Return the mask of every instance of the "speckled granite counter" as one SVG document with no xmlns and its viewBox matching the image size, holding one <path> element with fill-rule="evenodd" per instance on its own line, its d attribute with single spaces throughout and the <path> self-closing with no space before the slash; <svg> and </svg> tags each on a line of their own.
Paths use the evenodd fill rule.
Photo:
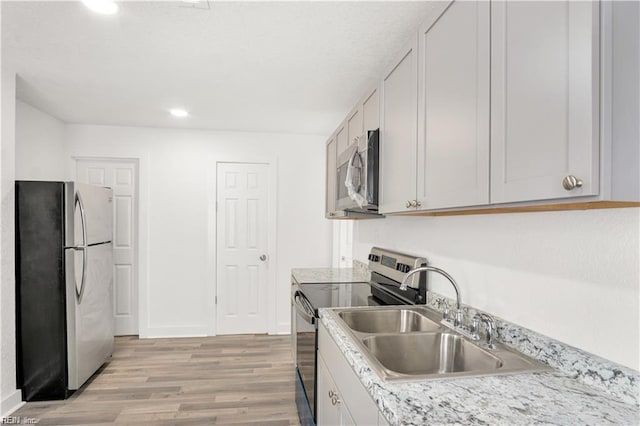
<svg viewBox="0 0 640 426">
<path fill-rule="evenodd" d="M 354 268 L 299 268 L 291 270 L 292 277 L 300 284 L 307 283 L 339 283 L 362 282 L 370 282 L 370 277 L 369 272 L 364 268 L 355 266 Z"/>
<path fill-rule="evenodd" d="M 603 386 L 588 386 L 584 380 L 575 379 L 581 374 L 558 370 L 548 372 L 485 377 L 409 382 L 385 382 L 372 370 L 358 348 L 336 322 L 328 316 L 322 314 L 327 310 L 321 309 L 321 320 L 368 392 L 376 403 L 386 419 L 392 425 L 459 424 L 504 425 L 539 424 L 568 425 L 600 425 L 604 424 L 635 425 L 640 424 L 640 412 L 637 400 L 638 384 L 638 373 L 633 370 L 623 368 L 596 358 L 594 370 L 587 366 L 586 371 L 600 380 L 616 380 Z M 559 342 L 551 341 L 545 342 L 524 334 L 529 330 L 505 326 L 503 321 L 503 333 L 509 334 L 508 339 L 524 341 L 538 353 L 537 359 L 544 359 L 548 352 L 565 351 Z M 569 348 L 570 356 L 574 364 L 590 365 L 583 352 Z"/>
</svg>

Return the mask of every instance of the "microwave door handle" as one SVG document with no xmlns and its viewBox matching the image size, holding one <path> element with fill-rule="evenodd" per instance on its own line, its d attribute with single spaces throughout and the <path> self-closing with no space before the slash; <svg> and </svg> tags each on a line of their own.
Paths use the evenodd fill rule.
<svg viewBox="0 0 640 426">
<path fill-rule="evenodd" d="M 345 183 L 348 188 L 350 185 L 355 192 L 359 192 L 362 184 L 362 159 L 357 149 L 353 153 L 348 163 L 348 178 Z M 356 166 L 356 158 L 358 163 Z"/>
<path fill-rule="evenodd" d="M 294 296 L 294 302 L 293 304 L 298 314 L 307 322 L 311 324 L 315 324 L 315 316 L 309 314 L 306 307 L 301 302 L 301 294 L 297 291 Z"/>
</svg>

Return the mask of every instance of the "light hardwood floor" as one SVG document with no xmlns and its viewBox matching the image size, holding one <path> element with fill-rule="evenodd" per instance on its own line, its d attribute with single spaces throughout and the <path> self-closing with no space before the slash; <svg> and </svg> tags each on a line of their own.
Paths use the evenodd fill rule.
<svg viewBox="0 0 640 426">
<path fill-rule="evenodd" d="M 230 424 L 298 425 L 294 393 L 294 374 L 289 336 L 244 335 L 201 338 L 160 339 L 139 339 L 135 337 L 117 337 L 113 358 L 81 389 L 66 401 L 30 402 L 12 415 L 39 419 L 38 425 L 98 425 L 121 424 L 184 425 Z"/>
</svg>

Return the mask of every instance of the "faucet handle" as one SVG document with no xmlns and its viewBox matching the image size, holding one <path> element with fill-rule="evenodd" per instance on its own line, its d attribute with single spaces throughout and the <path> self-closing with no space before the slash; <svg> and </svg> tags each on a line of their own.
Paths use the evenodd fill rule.
<svg viewBox="0 0 640 426">
<path fill-rule="evenodd" d="M 464 310 L 461 308 L 455 310 L 455 314 L 454 323 L 455 326 L 464 326 L 464 316 L 465 318 Z"/>
<path fill-rule="evenodd" d="M 486 345 L 490 348 L 494 348 L 494 340 L 496 329 L 495 321 L 493 317 L 485 313 L 478 313 L 474 316 L 473 321 L 478 323 L 478 338 L 479 336 L 479 325 L 481 322 L 485 324 L 486 341 Z"/>
<path fill-rule="evenodd" d="M 450 321 L 451 318 L 450 317 L 451 314 L 449 306 L 446 303 L 443 312 L 443 320 L 446 321 Z"/>
<path fill-rule="evenodd" d="M 476 313 L 472 319 L 471 324 L 470 331 L 474 339 L 479 339 L 479 331 L 480 319 L 478 315 Z"/>
</svg>

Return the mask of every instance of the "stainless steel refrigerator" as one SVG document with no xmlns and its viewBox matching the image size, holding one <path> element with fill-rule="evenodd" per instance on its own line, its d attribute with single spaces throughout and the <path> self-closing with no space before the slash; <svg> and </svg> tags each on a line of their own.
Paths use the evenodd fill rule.
<svg viewBox="0 0 640 426">
<path fill-rule="evenodd" d="M 112 189 L 71 182 L 16 181 L 16 271 L 17 381 L 25 401 L 38 400 L 64 399 L 84 384 L 112 353 L 114 343 L 112 230 L 113 226 Z"/>
</svg>

